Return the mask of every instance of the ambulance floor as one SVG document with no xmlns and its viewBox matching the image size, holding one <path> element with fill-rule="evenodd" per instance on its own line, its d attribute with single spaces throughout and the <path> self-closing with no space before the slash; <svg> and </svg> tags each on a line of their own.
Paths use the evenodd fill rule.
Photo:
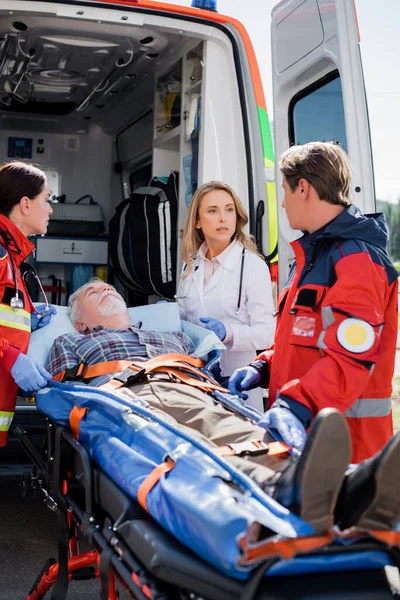
<svg viewBox="0 0 400 600">
<path fill-rule="evenodd" d="M 0 600 L 24 600 L 27 596 L 43 565 L 48 558 L 57 558 L 56 515 L 44 505 L 43 497 L 23 499 L 18 488 L 14 487 L 5 489 L 3 485 L 0 494 Z M 99 581 L 93 580 L 70 582 L 67 596 L 68 600 L 93 600 L 99 598 Z M 44 596 L 46 600 L 52 596 L 50 592 Z"/>
</svg>

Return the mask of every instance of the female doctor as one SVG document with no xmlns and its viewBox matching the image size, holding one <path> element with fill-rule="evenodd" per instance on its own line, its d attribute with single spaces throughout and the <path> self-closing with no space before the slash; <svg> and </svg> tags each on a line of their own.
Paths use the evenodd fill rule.
<svg viewBox="0 0 400 600">
<path fill-rule="evenodd" d="M 46 233 L 50 215 L 53 211 L 49 202 L 50 193 L 45 174 L 39 169 L 26 163 L 15 162 L 4 165 L 0 170 L 0 447 L 6 444 L 8 432 L 14 413 L 18 387 L 28 394 L 43 387 L 51 380 L 51 375 L 35 361 L 26 356 L 31 332 L 49 322 L 52 314 L 56 312 L 53 306 L 47 304 L 33 307 L 21 271 L 31 270 L 36 277 L 34 269 L 25 263 L 20 269 L 23 262 L 33 250 L 35 246 L 26 237 L 31 234 L 42 235 Z"/>
<path fill-rule="evenodd" d="M 273 342 L 275 324 L 273 314 L 274 310 L 270 276 L 268 266 L 258 254 L 255 244 L 250 236 L 242 231 L 249 220 L 240 201 L 230 186 L 220 182 L 210 182 L 199 188 L 194 195 L 189 210 L 183 236 L 183 256 L 184 266 L 178 289 L 177 298 L 181 318 L 211 330 L 223 341 L 227 349 L 222 353 L 221 368 L 223 377 L 230 376 L 236 368 L 252 361 L 259 349 L 268 348 Z M 263 411 L 262 390 L 257 388 L 249 393 L 248 404 Z"/>
</svg>

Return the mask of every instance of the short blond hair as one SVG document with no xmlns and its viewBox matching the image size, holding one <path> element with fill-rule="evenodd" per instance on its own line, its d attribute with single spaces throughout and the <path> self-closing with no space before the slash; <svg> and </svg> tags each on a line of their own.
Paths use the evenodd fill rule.
<svg viewBox="0 0 400 600">
<path fill-rule="evenodd" d="M 352 202 L 350 190 L 351 176 L 351 169 L 348 157 L 344 150 L 337 144 L 333 142 L 310 142 L 303 145 L 292 146 L 280 156 L 279 163 L 280 170 L 292 191 L 296 189 L 301 178 L 307 180 L 315 189 L 320 199 L 334 205 L 349 206 Z"/>
<path fill-rule="evenodd" d="M 259 254 L 255 243 L 252 237 L 244 232 L 243 230 L 248 221 L 248 216 L 239 198 L 232 188 L 223 182 L 216 181 L 212 181 L 204 184 L 197 190 L 193 196 L 189 209 L 183 234 L 182 247 L 182 257 L 187 266 L 184 278 L 191 274 L 192 269 L 191 262 L 195 257 L 199 248 L 205 240 L 202 230 L 195 227 L 199 217 L 199 210 L 202 199 L 207 194 L 215 190 L 219 190 L 227 192 L 231 197 L 235 207 L 236 217 L 236 228 L 231 240 L 237 239 L 244 247 L 256 254 Z"/>
</svg>

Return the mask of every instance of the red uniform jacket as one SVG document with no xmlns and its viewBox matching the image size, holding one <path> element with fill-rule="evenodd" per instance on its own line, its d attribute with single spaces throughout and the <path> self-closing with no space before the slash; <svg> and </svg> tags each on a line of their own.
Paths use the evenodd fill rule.
<svg viewBox="0 0 400 600">
<path fill-rule="evenodd" d="M 346 415 L 350 429 L 353 447 L 352 462 L 359 462 L 377 452 L 392 435 L 391 395 L 397 336 L 398 273 L 390 262 L 386 250 L 388 235 L 387 224 L 383 215 L 363 216 L 355 206 L 351 206 L 323 228 L 292 243 L 296 261 L 289 275 L 289 280 L 278 301 L 278 316 L 274 347 L 256 357 L 267 361 L 270 367 L 269 406 L 279 397 L 308 426 L 311 418 L 324 407 L 335 407 Z"/>
<path fill-rule="evenodd" d="M 31 328 L 31 315 L 33 307 L 20 273 L 20 265 L 32 251 L 34 246 L 7 217 L 0 215 L 0 446 L 4 446 L 7 441 L 8 432 L 14 413 L 18 387 L 10 372 L 13 365 L 20 352 L 26 353 L 29 343 Z M 15 278 L 16 276 L 19 293 L 19 297 L 23 300 L 24 308 L 14 312 L 10 306 L 11 298 L 15 296 Z"/>
</svg>

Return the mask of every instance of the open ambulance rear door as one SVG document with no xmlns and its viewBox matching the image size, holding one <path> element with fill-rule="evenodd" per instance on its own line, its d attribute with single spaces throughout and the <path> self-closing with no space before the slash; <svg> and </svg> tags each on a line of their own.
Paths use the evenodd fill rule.
<svg viewBox="0 0 400 600">
<path fill-rule="evenodd" d="M 300 144 L 315 140 L 325 141 L 336 140 L 348 153 L 353 167 L 352 190 L 353 201 L 363 212 L 373 212 L 375 208 L 374 180 L 367 107 L 359 45 L 359 33 L 355 7 L 352 0 L 283 0 L 273 9 L 271 27 L 275 152 L 276 159 L 285 150 L 293 144 Z M 276 160 L 277 201 L 279 208 L 279 279 L 280 287 L 284 284 L 292 257 L 291 249 L 288 243 L 299 236 L 299 232 L 295 232 L 289 227 L 284 209 L 280 206 L 283 195 L 278 164 Z"/>
</svg>

